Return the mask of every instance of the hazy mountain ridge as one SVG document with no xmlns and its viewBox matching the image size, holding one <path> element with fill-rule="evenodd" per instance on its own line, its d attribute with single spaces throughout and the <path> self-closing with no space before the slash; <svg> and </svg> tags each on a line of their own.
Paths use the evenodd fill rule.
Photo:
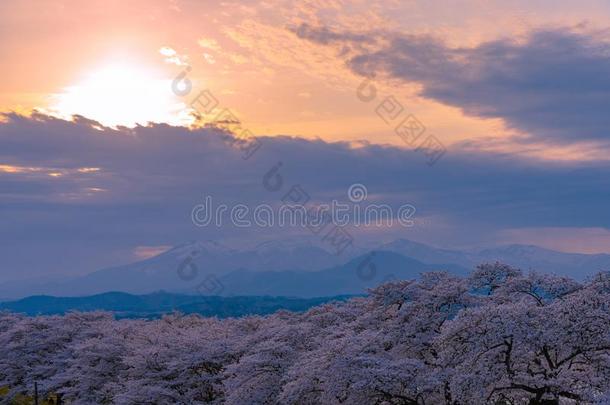
<svg viewBox="0 0 610 405">
<path fill-rule="evenodd" d="M 276 295 L 280 292 L 285 296 L 309 297 L 351 294 L 362 294 L 368 289 L 388 281 L 394 280 L 417 279 L 421 273 L 437 270 L 446 270 L 458 275 L 466 275 L 468 270 L 452 264 L 442 265 L 429 265 L 408 257 L 390 251 L 373 251 L 362 256 L 356 257 L 343 265 L 323 270 L 312 272 L 297 272 L 293 271 L 271 272 L 255 272 L 247 270 L 241 270 L 228 274 L 220 279 L 226 288 L 226 293 L 230 295 Z"/>
<path fill-rule="evenodd" d="M 499 261 L 522 269 L 570 276 L 580 280 L 598 271 L 610 269 L 610 255 L 604 254 L 593 255 L 558 252 L 530 245 L 509 245 L 473 251 L 464 251 L 438 248 L 404 239 L 382 244 L 373 249 L 354 249 L 339 256 L 326 251 L 322 244 L 301 238 L 270 241 L 242 250 L 225 246 L 215 241 L 193 242 L 179 245 L 154 257 L 130 264 L 103 269 L 80 277 L 55 281 L 39 281 L 0 283 L 0 297 L 6 300 L 39 294 L 59 296 L 85 296 L 111 291 L 120 291 L 132 294 L 145 294 L 161 290 L 182 293 L 193 294 L 202 282 L 218 283 L 219 288 L 207 291 L 211 295 L 256 295 L 299 296 L 306 297 L 360 293 L 382 282 L 392 275 L 397 278 L 415 278 L 421 271 L 444 270 L 463 275 L 480 263 Z M 376 271 L 375 276 L 364 280 L 357 273 L 357 268 L 369 258 Z M 377 256 L 370 256 L 371 251 L 382 253 Z M 367 273 L 371 269 L 360 269 Z"/>
<path fill-rule="evenodd" d="M 380 246 L 380 249 L 391 251 L 408 256 L 428 264 L 443 263 L 451 263 L 470 268 L 482 263 L 499 261 L 521 269 L 525 271 L 536 271 L 570 276 L 579 279 L 603 270 L 610 270 L 610 254 L 588 254 L 560 252 L 532 245 L 526 245 L 514 244 L 469 251 L 465 251 L 435 248 L 424 244 L 404 239 L 400 239 Z"/>
</svg>

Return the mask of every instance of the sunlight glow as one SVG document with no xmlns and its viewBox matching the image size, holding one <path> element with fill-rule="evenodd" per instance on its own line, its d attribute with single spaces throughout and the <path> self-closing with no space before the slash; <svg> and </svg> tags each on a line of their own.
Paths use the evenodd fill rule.
<svg viewBox="0 0 610 405">
<path fill-rule="evenodd" d="M 86 77 L 82 82 L 64 89 L 63 93 L 55 95 L 49 111 L 57 116 L 68 119 L 73 115 L 81 115 L 87 118 L 97 121 L 106 126 L 116 127 L 120 125 L 132 127 L 138 124 L 145 125 L 150 122 L 160 122 L 176 125 L 188 125 L 190 121 L 185 105 L 172 94 L 170 80 L 157 78 L 149 69 L 127 65 L 110 65 L 95 71 Z"/>
</svg>

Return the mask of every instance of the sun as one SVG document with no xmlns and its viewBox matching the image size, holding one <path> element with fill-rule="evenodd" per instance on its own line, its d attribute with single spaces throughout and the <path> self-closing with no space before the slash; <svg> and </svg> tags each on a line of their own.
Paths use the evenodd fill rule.
<svg viewBox="0 0 610 405">
<path fill-rule="evenodd" d="M 184 103 L 177 99 L 171 90 L 171 80 L 159 77 L 153 70 L 139 66 L 129 65 L 111 64 L 99 68 L 86 75 L 83 80 L 74 85 L 64 88 L 62 92 L 53 96 L 49 110 L 52 114 L 65 118 L 69 118 L 73 115 L 81 115 L 97 121 L 106 126 L 115 127 L 120 125 L 133 127 L 137 124 L 145 125 L 150 122 L 161 122 L 176 125 L 188 125 L 191 119 Z"/>
</svg>

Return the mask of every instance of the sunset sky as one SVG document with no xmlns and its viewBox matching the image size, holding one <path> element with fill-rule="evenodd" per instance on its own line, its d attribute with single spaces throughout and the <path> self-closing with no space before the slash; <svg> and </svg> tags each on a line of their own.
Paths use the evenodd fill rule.
<svg viewBox="0 0 610 405">
<path fill-rule="evenodd" d="M 9 270 L 0 274 L 0 280 L 79 273 L 136 260 L 185 241 L 211 239 L 240 244 L 277 237 L 277 231 L 196 228 L 190 221 L 191 208 L 209 194 L 221 202 L 268 203 L 281 198 L 262 189 L 260 177 L 281 160 L 287 183 L 303 185 L 317 201 L 343 198 L 351 183 L 365 183 L 371 200 L 397 206 L 406 202 L 417 207 L 416 227 L 405 229 L 355 229 L 361 240 L 368 242 L 403 237 L 443 247 L 470 248 L 510 243 L 533 244 L 567 252 L 610 253 L 610 142 L 610 1 L 565 1 L 260 1 L 220 2 L 169 0 L 125 1 L 55 1 L 13 0 L 0 3 L 0 122 L 0 254 Z M 402 116 L 413 115 L 447 150 L 434 166 L 394 131 L 399 119 L 386 122 L 376 110 L 389 97 L 400 104 Z M 246 129 L 261 139 L 264 147 L 247 161 L 219 139 L 216 112 L 226 107 L 239 119 L 239 131 Z M 190 102 L 203 89 L 219 100 L 219 110 L 196 117 Z M 185 73 L 193 89 L 183 96 L 171 90 L 175 79 Z M 357 93 L 364 80 L 376 89 L 376 99 L 366 102 Z"/>
</svg>

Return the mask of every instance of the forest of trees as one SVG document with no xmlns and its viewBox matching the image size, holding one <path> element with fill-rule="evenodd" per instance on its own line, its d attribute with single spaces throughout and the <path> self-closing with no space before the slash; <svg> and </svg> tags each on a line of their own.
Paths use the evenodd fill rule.
<svg viewBox="0 0 610 405">
<path fill-rule="evenodd" d="M 424 273 L 418 281 L 401 281 L 384 284 L 364 297 L 318 306 L 304 313 L 279 312 L 267 316 L 221 319 L 173 314 L 158 320 L 114 319 L 112 314 L 95 312 L 50 316 L 30 317 L 9 313 L 0 313 L 0 387 L 4 387 L 5 404 L 20 395 L 31 395 L 35 381 L 41 393 L 61 393 L 66 403 L 95 404 L 399 404 L 610 404 L 610 273 L 599 273 L 584 283 L 548 274 L 528 273 L 497 263 L 481 265 L 467 279 L 440 272 Z"/>
</svg>

